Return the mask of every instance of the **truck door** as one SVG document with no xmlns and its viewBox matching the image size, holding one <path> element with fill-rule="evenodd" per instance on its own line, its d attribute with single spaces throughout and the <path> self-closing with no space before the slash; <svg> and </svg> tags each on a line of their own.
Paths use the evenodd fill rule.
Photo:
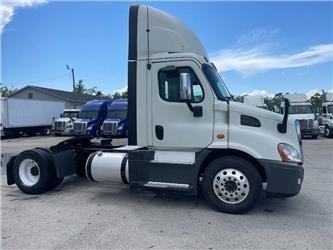
<svg viewBox="0 0 333 250">
<path fill-rule="evenodd" d="M 166 148 L 203 148 L 207 146 L 212 142 L 214 123 L 214 115 L 213 110 L 214 100 L 212 91 L 208 85 L 206 79 L 202 73 L 199 65 L 193 61 L 177 61 L 173 62 L 169 62 L 153 63 L 150 71 L 151 97 L 151 117 L 152 125 L 151 129 L 152 133 L 151 138 L 148 139 L 153 147 Z M 202 116 L 196 117 L 185 102 L 180 100 L 180 77 L 181 73 L 188 73 L 192 84 L 192 99 L 191 104 L 193 107 L 198 106 L 202 106 Z"/>
</svg>

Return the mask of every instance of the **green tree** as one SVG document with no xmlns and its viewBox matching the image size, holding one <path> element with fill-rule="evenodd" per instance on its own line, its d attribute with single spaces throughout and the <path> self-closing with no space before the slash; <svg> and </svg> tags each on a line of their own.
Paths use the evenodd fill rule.
<svg viewBox="0 0 333 250">
<path fill-rule="evenodd" d="M 321 93 L 317 93 L 310 97 L 310 100 L 309 100 L 312 106 L 315 111 L 319 110 L 322 106 L 323 99 L 326 93 L 324 91 Z"/>
<path fill-rule="evenodd" d="M 242 102 L 243 104 L 244 100 L 244 97 L 247 95 L 239 95 L 241 96 L 236 96 L 234 97 L 234 101 L 238 102 Z"/>
<path fill-rule="evenodd" d="M 81 94 L 84 94 L 86 91 L 83 81 L 84 80 L 79 80 L 78 83 L 75 84 L 75 87 L 74 92 Z"/>
<path fill-rule="evenodd" d="M 17 89 L 13 87 L 9 87 L 5 86 L 1 83 L 0 82 L 0 87 L 1 97 L 6 97 L 10 95 L 16 91 L 17 91 Z"/>
<path fill-rule="evenodd" d="M 272 97 L 267 97 L 265 98 L 265 102 L 268 108 L 268 110 L 274 110 L 274 107 L 280 107 L 281 104 L 283 99 L 283 93 L 278 93 L 276 94 Z"/>
</svg>

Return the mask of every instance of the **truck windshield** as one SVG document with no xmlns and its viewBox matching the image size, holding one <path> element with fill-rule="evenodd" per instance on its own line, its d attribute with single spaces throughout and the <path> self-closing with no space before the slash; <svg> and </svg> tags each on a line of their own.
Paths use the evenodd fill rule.
<svg viewBox="0 0 333 250">
<path fill-rule="evenodd" d="M 109 110 L 108 113 L 107 118 L 126 118 L 127 116 L 127 110 Z"/>
<path fill-rule="evenodd" d="M 289 114 L 309 114 L 313 113 L 312 107 L 309 105 L 299 105 L 295 106 L 290 106 L 289 109 Z"/>
<path fill-rule="evenodd" d="M 98 112 L 96 111 L 82 111 L 80 114 L 80 118 L 83 119 L 96 119 L 98 116 Z"/>
<path fill-rule="evenodd" d="M 79 112 L 71 112 L 65 111 L 67 112 L 64 112 L 62 117 L 65 118 L 76 118 L 78 116 Z"/>
<path fill-rule="evenodd" d="M 327 108 L 328 113 L 332 114 L 333 112 L 333 105 L 328 105 Z"/>
<path fill-rule="evenodd" d="M 216 95 L 219 100 L 231 99 L 231 96 L 224 82 L 218 73 L 213 67 L 208 64 L 203 64 L 202 67 L 204 73 L 206 77 L 213 89 Z"/>
</svg>

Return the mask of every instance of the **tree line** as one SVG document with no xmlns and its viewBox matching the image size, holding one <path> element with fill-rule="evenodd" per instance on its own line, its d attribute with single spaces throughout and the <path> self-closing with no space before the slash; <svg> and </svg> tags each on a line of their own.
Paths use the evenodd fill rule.
<svg viewBox="0 0 333 250">
<path fill-rule="evenodd" d="M 282 93 L 278 93 L 271 97 L 266 97 L 265 99 L 265 103 L 267 106 L 269 110 L 273 110 L 275 106 L 276 107 L 280 107 L 281 104 L 283 100 L 284 93 L 280 92 Z M 322 107 L 322 104 L 325 100 L 325 96 L 327 92 L 326 93 L 323 89 L 321 92 L 322 93 L 317 93 L 311 96 L 308 100 L 311 104 L 315 111 Z M 240 96 L 236 96 L 235 95 L 234 100 L 238 102 L 243 102 L 246 95 L 241 95 Z M 289 94 L 288 92 L 284 94 Z"/>
</svg>

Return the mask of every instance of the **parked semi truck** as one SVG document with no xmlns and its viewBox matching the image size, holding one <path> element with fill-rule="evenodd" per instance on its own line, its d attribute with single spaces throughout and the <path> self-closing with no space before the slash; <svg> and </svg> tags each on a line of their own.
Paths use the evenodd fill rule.
<svg viewBox="0 0 333 250">
<path fill-rule="evenodd" d="M 53 131 L 54 129 L 54 133 L 56 136 L 63 135 L 74 135 L 74 121 L 78 118 L 80 113 L 80 109 L 65 109 L 63 113 L 61 114 L 60 118 L 56 119 L 55 121 Z"/>
<path fill-rule="evenodd" d="M 103 137 L 128 137 L 128 120 L 127 115 L 128 103 L 127 99 L 123 98 L 124 99 L 118 99 L 113 101 L 109 108 L 107 116 L 103 123 L 101 130 L 101 133 Z"/>
<path fill-rule="evenodd" d="M 322 104 L 321 113 L 318 119 L 318 120 L 320 127 L 321 132 L 327 137 L 332 137 L 333 135 L 333 92 L 329 92 L 331 93 L 326 93 L 324 97 L 325 98 L 323 103 Z"/>
<path fill-rule="evenodd" d="M 302 136 L 310 136 L 314 139 L 317 139 L 318 136 L 320 131 L 318 122 L 316 119 L 315 113 L 310 102 L 307 101 L 307 98 L 305 94 L 297 93 L 293 94 L 285 94 L 284 97 L 288 99 L 290 103 L 289 113 L 291 117 L 297 119 L 300 125 L 301 132 Z M 285 103 L 282 103 L 281 108 L 281 113 L 283 114 L 285 109 L 284 104 Z"/>
<path fill-rule="evenodd" d="M 102 125 L 105 118 L 106 118 L 108 109 L 112 101 L 108 100 L 94 100 L 86 103 L 83 107 L 80 113 L 79 118 L 74 123 L 74 135 L 77 136 L 94 136 L 99 137 L 100 135 L 101 125 Z"/>
<path fill-rule="evenodd" d="M 257 95 L 250 95 L 252 96 L 246 95 L 248 96 L 244 96 L 244 103 L 250 105 L 260 108 L 268 110 L 266 103 L 265 105 L 265 100 L 263 96 Z"/>
<path fill-rule="evenodd" d="M 52 120 L 59 117 L 62 112 L 64 108 L 64 103 L 55 101 L 29 100 L 24 99 L 8 98 L 1 98 L 1 119 L 0 123 L 1 137 L 17 137 L 26 134 L 32 136 L 38 133 L 45 135 L 50 134 L 52 126 Z"/>
<path fill-rule="evenodd" d="M 93 142 L 90 137 L 74 138 L 62 142 L 48 149 L 38 148 L 25 151 L 12 158 L 7 165 L 7 180 L 9 185 L 16 183 L 17 187 L 23 192 L 29 194 L 37 194 L 48 191 L 58 185 L 65 176 L 69 176 L 83 168 L 88 179 L 93 182 L 104 182 L 128 184 L 129 186 L 162 191 L 175 191 L 189 195 L 196 195 L 201 188 L 205 196 L 212 205 L 221 211 L 231 213 L 243 213 L 251 209 L 257 202 L 265 186 L 267 195 L 285 197 L 296 195 L 300 191 L 303 179 L 303 168 L 302 141 L 298 122 L 288 116 L 288 99 L 283 116 L 263 109 L 254 109 L 242 103 L 234 102 L 227 88 L 197 37 L 189 28 L 176 18 L 160 10 L 142 5 L 130 6 L 129 21 L 128 90 L 128 145 L 120 146 Z"/>
</svg>

